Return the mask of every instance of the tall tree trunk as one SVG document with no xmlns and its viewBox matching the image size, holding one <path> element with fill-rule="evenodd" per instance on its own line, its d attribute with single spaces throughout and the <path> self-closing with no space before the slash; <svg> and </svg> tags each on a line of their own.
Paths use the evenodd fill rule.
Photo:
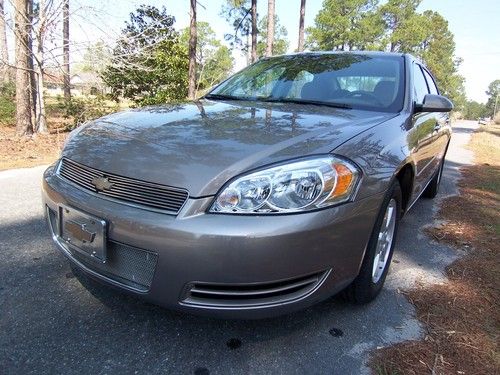
<svg viewBox="0 0 500 375">
<path fill-rule="evenodd" d="M 46 117 L 46 113 L 44 99 L 44 88 L 43 71 L 43 67 L 37 64 L 36 66 L 37 92 L 37 102 L 35 118 L 35 128 L 36 132 L 41 133 L 47 133 L 48 131 Z M 40 55 L 38 52 L 37 54 L 39 57 Z"/>
<path fill-rule="evenodd" d="M 0 78 L 2 83 L 10 82 L 10 73 L 9 62 L 7 41 L 6 32 L 5 14 L 4 7 L 4 0 L 0 0 Z"/>
<path fill-rule="evenodd" d="M 188 77 L 189 81 L 188 90 L 188 98 L 192 100 L 195 99 L 196 93 L 196 54 L 197 40 L 196 17 L 196 0 L 190 0 L 190 27 L 189 50 L 189 68 Z"/>
<path fill-rule="evenodd" d="M 29 39 L 30 29 L 28 9 L 30 0 L 15 0 L 14 4 L 15 20 L 15 46 L 16 68 L 16 129 L 18 135 L 32 135 L 33 129 L 31 119 L 30 75 L 29 66 Z"/>
<path fill-rule="evenodd" d="M 35 71 L 36 75 L 37 102 L 35 114 L 35 131 L 39 133 L 47 133 L 48 131 L 46 119 L 46 114 L 44 102 L 44 43 L 46 23 L 45 0 L 39 0 L 39 17 L 36 32 L 37 46 Z"/>
<path fill-rule="evenodd" d="M 70 78 L 70 61 L 69 57 L 70 53 L 69 48 L 69 0 L 63 0 L 63 83 L 64 97 L 67 102 L 71 99 Z"/>
<path fill-rule="evenodd" d="M 33 37 L 34 12 L 33 5 L 33 0 L 28 0 L 28 21 L 30 25 L 28 37 L 28 50 L 29 48 L 28 60 L 30 83 L 31 109 L 31 116 L 33 128 L 33 131 L 36 132 L 34 120 L 35 121 L 36 116 L 37 100 L 37 82 L 34 68 Z"/>
<path fill-rule="evenodd" d="M 302 52 L 304 49 L 304 28 L 305 10 L 306 0 L 301 0 L 300 9 L 299 29 L 298 46 L 298 52 Z"/>
<path fill-rule="evenodd" d="M 247 66 L 251 64 L 253 62 L 252 55 L 252 51 L 250 39 L 252 35 L 248 34 L 246 36 L 246 44 L 245 46 L 246 50 L 246 54 Z"/>
<path fill-rule="evenodd" d="M 257 0 L 252 0 L 251 5 L 251 19 L 252 23 L 251 36 L 252 40 L 251 47 L 251 61 L 252 63 L 256 61 L 257 59 Z"/>
<path fill-rule="evenodd" d="M 274 35 L 275 21 L 275 0 L 268 0 L 268 16 L 267 33 L 267 37 L 266 56 L 272 56 L 273 52 Z"/>
</svg>

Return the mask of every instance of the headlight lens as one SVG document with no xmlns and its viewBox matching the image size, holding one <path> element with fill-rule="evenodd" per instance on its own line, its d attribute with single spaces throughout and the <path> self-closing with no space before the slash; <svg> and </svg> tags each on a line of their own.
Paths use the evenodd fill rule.
<svg viewBox="0 0 500 375">
<path fill-rule="evenodd" d="M 359 169 L 351 162 L 342 158 L 329 155 L 314 158 L 310 158 L 273 167 L 242 176 L 229 183 L 217 196 L 209 212 L 222 213 L 241 213 L 250 214 L 283 213 L 307 211 L 345 202 L 352 198 L 360 176 Z"/>
</svg>

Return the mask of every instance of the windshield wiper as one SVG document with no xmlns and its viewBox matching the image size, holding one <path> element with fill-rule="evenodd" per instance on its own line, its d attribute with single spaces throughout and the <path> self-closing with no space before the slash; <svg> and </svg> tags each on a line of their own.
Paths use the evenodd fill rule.
<svg viewBox="0 0 500 375">
<path fill-rule="evenodd" d="M 284 103 L 309 104 L 321 106 L 326 106 L 335 108 L 348 109 L 352 109 L 351 105 L 343 103 L 332 102 L 328 102 L 313 100 L 309 100 L 289 98 L 257 97 L 240 97 L 228 95 L 218 94 L 208 94 L 203 98 L 217 100 L 222 100 L 257 101 L 269 102 Z"/>
<path fill-rule="evenodd" d="M 218 94 L 208 94 L 203 97 L 207 99 L 220 100 L 248 100 L 245 98 L 228 95 Z"/>
<path fill-rule="evenodd" d="M 318 101 L 314 100 L 309 100 L 289 98 L 276 98 L 268 97 L 266 98 L 257 98 L 260 100 L 267 102 L 277 102 L 288 103 L 305 104 L 309 104 L 322 106 L 326 106 L 335 108 L 348 109 L 352 109 L 351 105 L 343 103 L 331 102 Z"/>
</svg>

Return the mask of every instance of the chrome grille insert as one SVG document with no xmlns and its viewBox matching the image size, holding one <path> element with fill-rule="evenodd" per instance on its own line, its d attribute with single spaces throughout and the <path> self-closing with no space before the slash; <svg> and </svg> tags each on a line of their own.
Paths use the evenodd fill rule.
<svg viewBox="0 0 500 375">
<path fill-rule="evenodd" d="M 105 172 L 86 166 L 68 159 L 63 158 L 57 173 L 65 179 L 70 181 L 87 190 L 102 196 L 117 200 L 127 203 L 154 209 L 167 211 L 170 213 L 177 214 L 189 196 L 186 190 L 139 180 L 127 177 L 120 176 Z M 97 178 L 107 178 L 110 184 L 110 188 L 106 190 L 98 190 L 92 181 Z"/>
<path fill-rule="evenodd" d="M 318 288 L 329 274 L 330 270 L 321 272 L 297 278 L 281 281 L 265 283 L 239 284 L 227 284 L 205 283 L 195 282 L 188 285 L 182 301 L 184 304 L 215 307 L 233 307 L 260 306 L 286 302 L 300 298 L 310 293 Z"/>
<path fill-rule="evenodd" d="M 107 254 L 108 258 L 106 263 L 97 262 L 85 255 L 68 247 L 67 249 L 73 257 L 85 266 L 101 275 L 105 276 L 139 291 L 144 292 L 148 291 L 152 282 L 157 262 L 158 256 L 156 253 L 112 241 L 108 241 L 107 248 Z"/>
</svg>

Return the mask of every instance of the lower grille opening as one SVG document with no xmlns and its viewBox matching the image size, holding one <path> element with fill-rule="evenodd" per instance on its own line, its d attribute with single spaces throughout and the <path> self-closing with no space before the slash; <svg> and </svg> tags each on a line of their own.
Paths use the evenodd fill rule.
<svg viewBox="0 0 500 375">
<path fill-rule="evenodd" d="M 46 211 L 52 233 L 56 242 L 60 245 L 69 256 L 80 263 L 87 268 L 101 275 L 141 292 L 147 292 L 150 288 L 153 278 L 158 258 L 157 253 L 117 242 L 112 240 L 108 240 L 106 246 L 106 262 L 103 263 L 82 253 L 70 246 L 58 236 L 59 230 L 59 222 L 57 212 L 47 207 Z"/>
<path fill-rule="evenodd" d="M 232 307 L 255 306 L 267 305 L 285 302 L 300 298 L 314 290 L 322 283 L 330 271 L 324 271 L 297 278 L 265 283 L 239 284 L 225 284 L 193 283 L 189 284 L 185 297 L 182 302 L 188 304 L 218 307 Z"/>
<path fill-rule="evenodd" d="M 143 292 L 149 291 L 153 278 L 158 256 L 157 254 L 127 245 L 112 241 L 107 241 L 107 258 L 105 263 L 98 262 L 88 256 L 77 251 L 71 248 L 68 249 L 73 257 L 88 268 L 102 275 L 133 288 Z"/>
</svg>

